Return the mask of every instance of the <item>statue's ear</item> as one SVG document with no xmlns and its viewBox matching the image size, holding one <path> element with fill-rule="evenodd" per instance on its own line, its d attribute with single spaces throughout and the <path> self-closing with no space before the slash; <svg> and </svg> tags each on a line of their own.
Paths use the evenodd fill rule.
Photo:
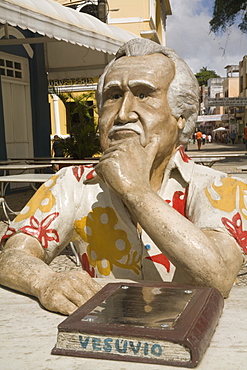
<svg viewBox="0 0 247 370">
<path fill-rule="evenodd" d="M 180 116 L 177 122 L 178 127 L 181 131 L 184 127 L 186 122 L 185 118 L 181 117 Z"/>
</svg>

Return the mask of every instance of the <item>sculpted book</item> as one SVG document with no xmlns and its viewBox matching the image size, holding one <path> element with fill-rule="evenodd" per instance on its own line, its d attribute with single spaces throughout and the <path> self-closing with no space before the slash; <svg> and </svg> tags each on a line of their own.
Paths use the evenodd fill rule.
<svg viewBox="0 0 247 370">
<path fill-rule="evenodd" d="M 201 359 L 207 348 L 218 323 L 225 302 L 219 291 L 213 288 L 199 287 L 169 283 L 156 283 L 112 283 L 107 285 L 93 297 L 67 318 L 58 327 L 57 342 L 51 353 L 54 354 L 97 358 L 103 359 L 140 362 L 188 367 L 196 367 Z"/>
</svg>

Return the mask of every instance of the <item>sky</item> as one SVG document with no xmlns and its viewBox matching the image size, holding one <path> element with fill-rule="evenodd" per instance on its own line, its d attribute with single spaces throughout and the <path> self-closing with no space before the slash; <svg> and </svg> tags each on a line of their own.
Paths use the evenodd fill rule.
<svg viewBox="0 0 247 370">
<path fill-rule="evenodd" d="M 174 49 L 181 58 L 185 60 L 194 73 L 198 73 L 203 66 L 210 70 L 215 70 L 217 74 L 222 77 L 226 77 L 226 69 L 223 68 L 229 65 L 238 65 L 239 63 L 247 53 L 247 34 L 241 33 L 236 24 L 223 34 L 217 35 L 210 33 L 209 26 L 209 21 L 212 19 L 214 0 L 170 0 L 172 15 L 167 16 L 167 25 L 166 46 Z"/>
</svg>

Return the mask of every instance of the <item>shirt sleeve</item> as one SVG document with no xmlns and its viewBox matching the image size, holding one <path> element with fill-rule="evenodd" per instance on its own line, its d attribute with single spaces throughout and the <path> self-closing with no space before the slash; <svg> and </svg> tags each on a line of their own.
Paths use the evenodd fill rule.
<svg viewBox="0 0 247 370">
<path fill-rule="evenodd" d="M 247 208 L 245 200 L 247 191 L 247 184 L 237 177 L 224 175 L 219 173 L 219 175 L 206 181 L 203 186 L 203 180 L 207 179 L 207 173 L 201 180 L 201 185 L 199 181 L 193 183 L 190 200 L 189 218 L 200 228 L 206 230 L 213 230 L 230 234 L 235 240 L 246 260 L 247 248 Z"/>
<path fill-rule="evenodd" d="M 2 239 L 4 241 L 12 235 L 16 233 L 25 233 L 39 240 L 46 253 L 46 261 L 49 262 L 73 239 L 75 217 L 83 190 L 83 180 L 84 166 L 78 166 L 76 167 L 67 167 L 62 169 L 42 185 L 10 225 Z"/>
</svg>

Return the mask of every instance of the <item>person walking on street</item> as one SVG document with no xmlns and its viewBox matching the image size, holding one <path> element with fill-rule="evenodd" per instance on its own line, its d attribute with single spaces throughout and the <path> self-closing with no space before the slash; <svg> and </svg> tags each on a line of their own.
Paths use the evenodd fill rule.
<svg viewBox="0 0 247 370">
<path fill-rule="evenodd" d="M 58 135 L 54 135 L 54 141 L 52 147 L 52 156 L 55 157 L 64 157 L 63 149 L 62 149 L 59 136 Z"/>
<path fill-rule="evenodd" d="M 198 130 L 196 133 L 196 137 L 198 150 L 202 149 L 201 148 L 202 139 L 202 135 L 201 131 Z"/>
<path fill-rule="evenodd" d="M 64 157 L 63 148 L 62 150 L 60 138 L 58 135 L 54 135 L 54 141 L 52 147 L 52 156 L 55 157 Z M 59 170 L 59 166 L 58 164 L 54 164 L 53 167 L 54 170 L 57 171 Z"/>
<path fill-rule="evenodd" d="M 236 134 L 235 130 L 234 129 L 231 133 L 231 139 L 233 146 L 235 144 Z"/>
<path fill-rule="evenodd" d="M 193 144 L 195 144 L 196 138 L 196 133 L 194 133 L 193 136 Z"/>
<path fill-rule="evenodd" d="M 247 152 L 247 122 L 246 125 L 244 129 L 244 141 L 246 150 Z"/>
</svg>

